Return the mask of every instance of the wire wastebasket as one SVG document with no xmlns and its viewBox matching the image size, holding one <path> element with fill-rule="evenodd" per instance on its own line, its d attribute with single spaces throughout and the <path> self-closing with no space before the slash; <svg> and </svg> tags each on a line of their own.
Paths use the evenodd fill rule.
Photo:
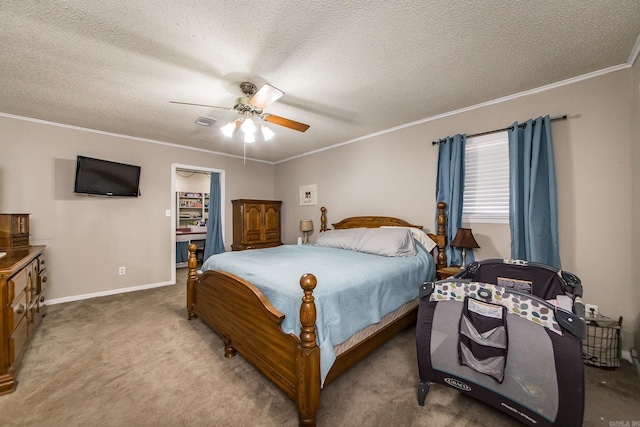
<svg viewBox="0 0 640 427">
<path fill-rule="evenodd" d="M 583 341 L 582 345 L 583 349 L 583 360 L 585 364 L 603 368 L 618 368 L 620 365 L 620 353 L 621 349 L 620 336 L 621 331 L 622 317 L 617 320 L 612 319 L 605 316 L 597 315 L 595 316 L 587 316 L 585 320 L 587 332 L 586 337 Z"/>
</svg>

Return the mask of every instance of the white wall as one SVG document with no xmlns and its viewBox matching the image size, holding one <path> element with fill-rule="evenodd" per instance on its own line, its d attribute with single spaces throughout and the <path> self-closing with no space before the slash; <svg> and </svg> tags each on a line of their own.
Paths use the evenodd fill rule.
<svg viewBox="0 0 640 427">
<path fill-rule="evenodd" d="M 4 116 L 0 116 L 0 212 L 30 212 L 31 244 L 47 244 L 50 272 L 49 299 L 55 302 L 116 292 L 125 289 L 172 283 L 172 237 L 175 233 L 175 224 L 164 213 L 173 207 L 171 187 L 172 163 L 224 170 L 226 183 L 225 217 L 225 246 L 230 249 L 232 234 L 231 198 L 274 198 L 274 165 L 266 163 L 249 161 L 244 165 L 242 159 L 111 135 Z M 141 198 L 102 198 L 73 194 L 75 158 L 79 154 L 141 166 Z M 126 266 L 126 275 L 118 275 L 118 266 Z"/>
<path fill-rule="evenodd" d="M 436 167 L 438 150 L 430 141 L 458 133 L 470 134 L 507 127 L 515 122 L 548 114 L 552 117 L 567 114 L 569 120 L 552 123 L 559 202 L 559 232 L 561 259 L 565 269 L 578 275 L 583 280 L 585 301 L 599 306 L 602 313 L 611 317 L 624 316 L 625 344 L 628 348 L 632 325 L 638 317 L 637 282 L 632 279 L 638 275 L 637 245 L 632 241 L 632 200 L 631 135 L 632 129 L 633 71 L 628 68 L 618 71 L 406 127 L 356 142 L 277 164 L 275 174 L 276 196 L 284 201 L 284 241 L 292 244 L 300 233 L 297 229 L 300 219 L 310 217 L 317 223 L 320 217 L 319 206 L 327 206 L 329 222 L 335 222 L 349 215 L 392 215 L 434 229 Z M 481 249 L 474 252 L 477 259 L 510 258 L 510 234 L 508 225 L 471 224 Z M 316 184 L 318 189 L 318 206 L 299 206 L 298 187 L 307 184 Z"/>
<path fill-rule="evenodd" d="M 184 170 L 176 170 L 175 187 L 176 192 L 192 192 L 209 193 L 210 189 L 210 178 L 207 174 Z"/>
</svg>

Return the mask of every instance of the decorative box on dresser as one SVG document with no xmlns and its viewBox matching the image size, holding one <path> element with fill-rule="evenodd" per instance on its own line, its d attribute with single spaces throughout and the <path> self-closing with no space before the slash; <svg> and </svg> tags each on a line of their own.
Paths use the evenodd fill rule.
<svg viewBox="0 0 640 427">
<path fill-rule="evenodd" d="M 281 201 L 242 199 L 232 201 L 233 207 L 233 239 L 232 250 L 236 251 L 240 250 L 264 248 L 282 245 L 281 237 L 280 216 Z"/>
</svg>

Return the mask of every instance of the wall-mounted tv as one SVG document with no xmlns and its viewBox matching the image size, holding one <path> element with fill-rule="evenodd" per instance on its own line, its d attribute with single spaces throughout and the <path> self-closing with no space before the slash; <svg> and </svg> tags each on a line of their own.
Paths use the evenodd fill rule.
<svg viewBox="0 0 640 427">
<path fill-rule="evenodd" d="M 74 192 L 85 194 L 105 196 L 130 197 L 135 197 L 139 196 L 139 182 L 141 167 L 77 155 Z"/>
</svg>

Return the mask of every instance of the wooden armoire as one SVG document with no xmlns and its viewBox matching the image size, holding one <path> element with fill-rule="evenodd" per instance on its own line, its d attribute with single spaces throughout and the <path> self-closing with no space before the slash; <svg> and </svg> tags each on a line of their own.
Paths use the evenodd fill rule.
<svg viewBox="0 0 640 427">
<path fill-rule="evenodd" d="M 280 216 L 281 201 L 244 199 L 232 200 L 233 208 L 233 239 L 232 250 L 236 251 L 240 250 L 264 248 L 272 247 L 282 245 L 281 237 Z"/>
</svg>

